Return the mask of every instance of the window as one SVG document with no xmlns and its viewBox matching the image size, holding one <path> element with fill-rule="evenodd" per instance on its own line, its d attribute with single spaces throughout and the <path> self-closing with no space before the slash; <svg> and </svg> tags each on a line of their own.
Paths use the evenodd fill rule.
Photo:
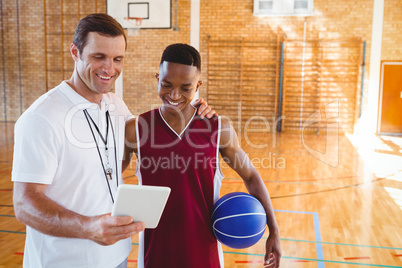
<svg viewBox="0 0 402 268">
<path fill-rule="evenodd" d="M 254 0 L 254 15 L 259 16 L 313 16 L 313 0 Z"/>
</svg>

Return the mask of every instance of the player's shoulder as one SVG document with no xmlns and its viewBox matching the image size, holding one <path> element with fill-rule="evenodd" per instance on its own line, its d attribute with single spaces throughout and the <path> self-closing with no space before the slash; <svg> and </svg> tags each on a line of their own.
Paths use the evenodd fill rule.
<svg viewBox="0 0 402 268">
<path fill-rule="evenodd" d="M 143 113 L 139 115 L 134 119 L 136 120 L 130 120 L 129 125 L 130 126 L 134 126 L 134 128 L 138 128 L 141 132 L 145 129 L 149 130 L 151 126 L 155 126 L 155 124 L 159 124 L 160 120 L 161 119 L 158 119 L 159 115 L 160 117 L 158 109 L 154 109 Z"/>
<path fill-rule="evenodd" d="M 193 119 L 195 124 L 193 125 L 199 128 L 212 129 L 210 130 L 218 129 L 220 125 L 220 118 L 216 116 L 209 118 L 206 117 L 202 118 L 197 114 L 196 114 Z"/>
<path fill-rule="evenodd" d="M 193 118 L 196 120 L 200 122 L 202 123 L 200 124 L 211 125 L 215 125 L 220 127 L 220 129 L 233 129 L 232 123 L 230 119 L 230 118 L 218 116 L 213 116 L 212 118 L 208 118 L 206 117 L 202 118 L 198 115 L 197 115 Z"/>
<path fill-rule="evenodd" d="M 232 120 L 227 119 L 229 118 L 222 117 L 224 118 L 220 117 L 221 127 L 223 129 L 229 129 L 233 128 L 231 121 Z"/>
<path fill-rule="evenodd" d="M 159 113 L 159 109 L 152 109 L 154 110 L 150 110 L 140 114 L 138 117 L 139 118 L 147 118 L 153 116 L 157 113 Z"/>
</svg>

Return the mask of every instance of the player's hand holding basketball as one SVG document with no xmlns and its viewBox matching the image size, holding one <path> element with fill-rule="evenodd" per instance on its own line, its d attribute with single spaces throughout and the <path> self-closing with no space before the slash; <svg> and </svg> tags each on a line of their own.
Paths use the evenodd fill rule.
<svg viewBox="0 0 402 268">
<path fill-rule="evenodd" d="M 265 256 L 264 267 L 275 268 L 280 267 L 280 259 L 282 254 L 281 251 L 280 246 L 279 235 L 272 233 L 270 233 L 266 243 L 266 254 Z"/>
<path fill-rule="evenodd" d="M 133 222 L 133 218 L 128 216 L 113 217 L 109 214 L 99 216 L 91 217 L 88 226 L 88 231 L 89 239 L 99 244 L 104 245 L 111 245 L 121 240 L 132 236 L 144 230 L 145 226 L 143 222 Z"/>
</svg>

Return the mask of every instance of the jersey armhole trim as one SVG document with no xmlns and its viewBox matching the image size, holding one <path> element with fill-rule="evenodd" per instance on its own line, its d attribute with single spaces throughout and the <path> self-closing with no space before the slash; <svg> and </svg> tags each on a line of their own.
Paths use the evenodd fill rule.
<svg viewBox="0 0 402 268">
<path fill-rule="evenodd" d="M 142 185 L 142 179 L 140 169 L 141 156 L 140 147 L 141 142 L 140 141 L 141 139 L 139 133 L 139 117 L 141 116 L 137 116 L 135 120 L 136 120 L 135 124 L 135 128 L 137 141 L 137 152 L 136 169 L 135 174 L 137 177 L 139 181 L 139 185 Z"/>
<path fill-rule="evenodd" d="M 221 118 L 222 117 L 218 116 L 218 133 L 217 138 L 216 155 L 216 173 L 217 171 L 221 178 L 221 180 L 224 176 L 223 173 L 221 169 L 220 160 L 219 158 L 220 154 L 219 150 L 220 148 L 221 128 Z"/>
</svg>

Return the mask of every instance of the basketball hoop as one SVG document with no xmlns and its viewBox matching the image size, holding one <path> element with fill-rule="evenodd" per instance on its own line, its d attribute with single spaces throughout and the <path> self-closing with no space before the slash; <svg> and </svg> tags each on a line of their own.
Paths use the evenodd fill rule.
<svg viewBox="0 0 402 268">
<path fill-rule="evenodd" d="M 128 30 L 128 36 L 137 36 L 139 35 L 139 31 L 140 29 L 142 24 L 143 18 L 135 17 L 125 17 L 124 20 L 127 21 L 126 26 Z"/>
</svg>

